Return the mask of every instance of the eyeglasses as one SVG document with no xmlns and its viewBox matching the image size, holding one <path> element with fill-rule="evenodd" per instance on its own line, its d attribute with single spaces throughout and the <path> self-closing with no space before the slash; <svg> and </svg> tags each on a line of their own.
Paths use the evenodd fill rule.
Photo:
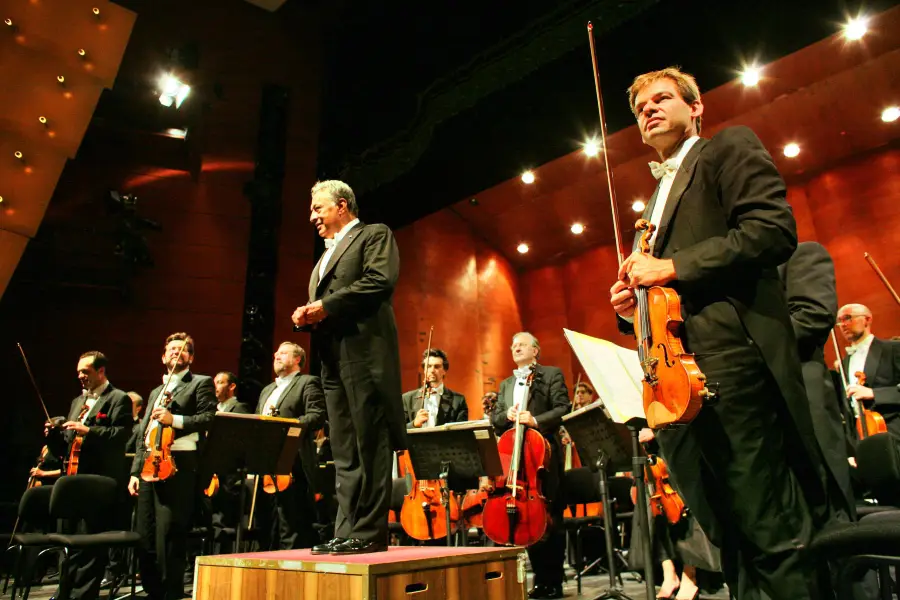
<svg viewBox="0 0 900 600">
<path fill-rule="evenodd" d="M 845 315 L 837 317 L 837 321 L 840 322 L 847 322 L 857 317 L 865 317 L 868 315 L 862 314 L 845 314 Z"/>
</svg>

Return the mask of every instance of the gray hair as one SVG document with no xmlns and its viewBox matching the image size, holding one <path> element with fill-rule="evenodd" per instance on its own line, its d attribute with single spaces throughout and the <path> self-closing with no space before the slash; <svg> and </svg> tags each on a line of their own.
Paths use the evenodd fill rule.
<svg viewBox="0 0 900 600">
<path fill-rule="evenodd" d="M 353 191 L 349 185 L 339 180 L 327 180 L 325 181 L 319 181 L 311 188 L 311 195 L 314 196 L 320 192 L 326 192 L 335 204 L 342 198 L 346 200 L 347 204 L 347 208 L 351 215 L 357 216 L 359 212 L 358 205 Z"/>
<path fill-rule="evenodd" d="M 513 335 L 512 340 L 513 341 L 518 337 L 523 335 L 527 335 L 531 337 L 532 341 L 532 345 L 536 350 L 536 357 L 540 357 L 540 351 L 541 351 L 539 342 L 537 338 L 531 333 L 527 331 L 522 331 Z"/>
</svg>

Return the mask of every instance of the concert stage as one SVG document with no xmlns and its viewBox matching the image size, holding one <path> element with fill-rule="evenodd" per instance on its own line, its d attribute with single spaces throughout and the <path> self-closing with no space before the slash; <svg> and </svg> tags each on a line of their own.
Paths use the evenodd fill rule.
<svg viewBox="0 0 900 600">
<path fill-rule="evenodd" d="M 308 600 L 395 600 L 406 598 L 418 600 L 455 600 L 459 599 L 498 600 L 524 599 L 526 578 L 524 548 L 442 547 L 390 547 L 387 552 L 344 556 L 312 555 L 309 550 L 294 550 L 197 557 L 193 600 L 260 600 L 272 598 L 294 598 Z"/>
</svg>

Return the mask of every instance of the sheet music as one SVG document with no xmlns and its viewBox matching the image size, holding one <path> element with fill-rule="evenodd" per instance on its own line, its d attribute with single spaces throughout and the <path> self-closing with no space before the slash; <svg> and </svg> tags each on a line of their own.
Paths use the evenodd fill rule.
<svg viewBox="0 0 900 600">
<path fill-rule="evenodd" d="M 603 339 L 593 337 L 563 328 L 566 338 L 584 369 L 588 378 L 615 422 L 624 423 L 635 417 L 644 418 L 642 382 L 643 374 L 636 351 L 624 348 Z"/>
</svg>

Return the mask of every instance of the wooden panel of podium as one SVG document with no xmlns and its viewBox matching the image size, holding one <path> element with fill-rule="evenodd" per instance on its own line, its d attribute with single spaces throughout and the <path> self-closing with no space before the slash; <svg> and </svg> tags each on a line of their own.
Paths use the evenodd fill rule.
<svg viewBox="0 0 900 600">
<path fill-rule="evenodd" d="M 198 557 L 195 567 L 194 600 L 278 600 L 288 598 L 302 600 L 399 600 L 406 598 L 420 600 L 516 600 L 525 598 L 525 557 L 523 548 L 439 547 L 390 547 L 387 552 L 347 556 L 313 555 L 307 550 L 296 550 Z"/>
</svg>

